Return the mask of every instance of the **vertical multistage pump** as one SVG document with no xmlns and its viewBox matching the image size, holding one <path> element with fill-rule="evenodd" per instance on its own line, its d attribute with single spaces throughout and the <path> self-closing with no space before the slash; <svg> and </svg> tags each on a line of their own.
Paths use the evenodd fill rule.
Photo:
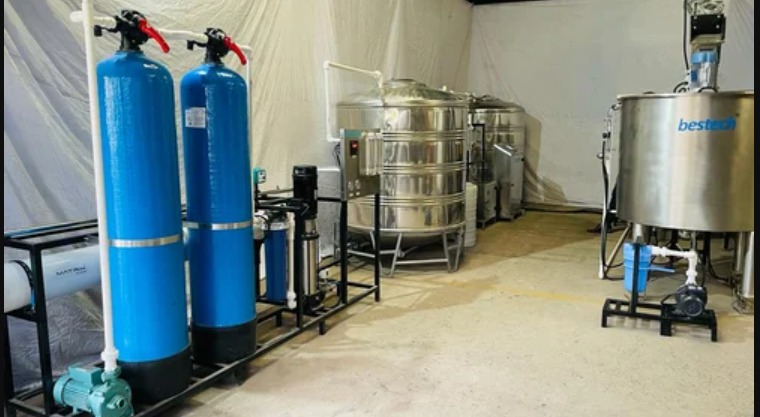
<svg viewBox="0 0 760 417">
<path fill-rule="evenodd" d="M 206 43 L 188 41 L 188 48 L 201 47 L 206 49 L 204 62 L 184 75 L 181 81 L 181 99 L 187 208 L 189 270 L 191 286 L 193 355 L 197 361 L 207 363 L 230 362 L 251 354 L 256 346 L 256 316 L 254 295 L 251 172 L 249 160 L 247 86 L 242 77 L 224 65 L 222 59 L 232 50 L 244 66 L 248 62 L 235 43 L 221 29 L 210 28 L 205 31 Z"/>
<path fill-rule="evenodd" d="M 302 285 L 303 292 L 306 302 L 306 311 L 313 312 L 320 308 L 325 295 L 319 284 L 318 260 L 319 256 L 319 235 L 317 228 L 318 203 L 317 199 L 318 181 L 317 167 L 309 165 L 299 165 L 294 167 L 292 176 L 293 184 L 293 198 L 304 206 L 303 219 L 303 230 L 298 231 L 302 234 L 303 245 L 301 255 Z"/>
<path fill-rule="evenodd" d="M 190 346 L 188 338 L 178 160 L 174 105 L 173 80 L 168 70 L 158 62 L 147 58 L 139 48 L 152 37 L 166 53 L 170 49 L 158 32 L 150 26 L 144 16 L 137 11 L 125 10 L 114 18 L 114 28 L 95 26 L 96 37 L 106 31 L 121 34 L 121 47 L 115 54 L 99 63 L 97 69 L 107 220 L 113 311 L 114 337 L 123 377 L 128 381 L 138 402 L 155 402 L 185 390 L 190 380 L 191 366 Z"/>
</svg>

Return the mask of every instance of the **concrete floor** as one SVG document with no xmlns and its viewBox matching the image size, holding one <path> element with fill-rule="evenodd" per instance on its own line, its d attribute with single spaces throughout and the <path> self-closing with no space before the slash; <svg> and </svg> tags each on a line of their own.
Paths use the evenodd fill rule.
<svg viewBox="0 0 760 417">
<path fill-rule="evenodd" d="M 754 317 L 735 314 L 727 288 L 711 287 L 710 304 L 719 314 L 719 343 L 710 343 L 707 331 L 681 328 L 672 339 L 660 337 L 656 323 L 613 320 L 611 329 L 600 329 L 600 309 L 606 296 L 622 296 L 622 283 L 601 281 L 596 278 L 598 238 L 585 232 L 597 222 L 598 215 L 531 213 L 515 222 L 497 224 L 478 234 L 478 246 L 467 251 L 460 270 L 452 274 L 422 270 L 400 273 L 383 281 L 384 298 L 380 305 L 367 301 L 332 322 L 326 336 L 305 335 L 253 363 L 248 380 L 241 387 L 229 382 L 203 392 L 170 415 L 230 417 L 235 416 L 302 416 L 307 417 L 374 416 L 752 416 L 754 411 Z M 680 278 L 660 278 L 650 286 L 650 298 L 657 299 L 677 287 Z M 368 272 L 358 269 L 354 277 Z"/>
</svg>

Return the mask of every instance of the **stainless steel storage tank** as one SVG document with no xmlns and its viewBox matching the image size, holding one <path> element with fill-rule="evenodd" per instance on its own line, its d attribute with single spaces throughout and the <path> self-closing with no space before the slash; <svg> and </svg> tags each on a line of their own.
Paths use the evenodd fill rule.
<svg viewBox="0 0 760 417">
<path fill-rule="evenodd" d="M 618 214 L 621 218 L 638 224 L 683 230 L 733 232 L 754 230 L 754 91 L 738 92 L 627 95 L 618 97 L 621 104 L 620 167 L 618 191 L 619 205 Z"/>
<path fill-rule="evenodd" d="M 384 160 L 381 189 L 381 227 L 384 233 L 384 240 L 395 238 L 402 232 L 405 243 L 410 244 L 459 230 L 463 227 L 465 218 L 465 197 L 464 188 L 465 166 L 465 143 L 467 100 L 465 96 L 446 91 L 431 88 L 422 83 L 408 79 L 394 79 L 384 83 L 383 87 L 352 95 L 337 104 L 337 120 L 339 128 L 360 130 L 380 128 L 383 134 Z M 349 227 L 354 232 L 369 232 L 373 226 L 373 198 L 353 200 L 349 205 Z"/>
<path fill-rule="evenodd" d="M 511 145 L 520 155 L 524 155 L 525 147 L 525 113 L 524 108 L 514 103 L 504 101 L 489 95 L 483 96 L 470 96 L 469 103 L 469 122 L 475 128 L 470 139 L 470 151 L 469 180 L 479 185 L 477 216 L 479 221 L 486 222 L 497 216 L 497 182 L 494 176 L 494 144 Z M 520 175 L 520 195 L 522 195 L 522 175 Z M 482 125 L 482 129 L 477 125 Z"/>
<path fill-rule="evenodd" d="M 485 166 L 483 178 L 484 182 L 493 181 L 493 144 L 507 144 L 513 146 L 521 154 L 525 154 L 525 112 L 524 108 L 514 103 L 503 101 L 495 97 L 487 95 L 480 97 L 474 96 L 469 99 L 469 122 L 475 126 L 479 124 L 484 125 L 484 138 L 479 137 L 477 129 L 472 137 L 471 156 L 471 161 L 476 162 L 481 160 L 481 154 L 482 138 L 485 143 Z M 470 179 L 475 182 L 480 182 L 480 170 L 477 163 L 473 163 L 470 169 Z"/>
</svg>

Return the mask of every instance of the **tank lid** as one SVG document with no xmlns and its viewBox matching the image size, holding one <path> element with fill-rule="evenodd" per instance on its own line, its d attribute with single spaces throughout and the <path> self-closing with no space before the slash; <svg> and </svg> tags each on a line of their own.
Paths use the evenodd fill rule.
<svg viewBox="0 0 760 417">
<path fill-rule="evenodd" d="M 421 82 L 411 79 L 392 79 L 384 82 L 382 88 L 376 87 L 370 90 L 355 93 L 348 96 L 337 104 L 338 107 L 380 107 L 384 104 L 394 106 L 467 106 L 466 96 L 449 91 L 432 88 Z"/>
<path fill-rule="evenodd" d="M 754 97 L 754 90 L 738 90 L 734 91 L 725 91 L 715 92 L 711 91 L 699 92 L 673 93 L 655 93 L 633 94 L 628 94 L 618 95 L 618 100 L 640 99 L 670 98 L 685 97 L 701 95 L 708 95 L 720 98 L 737 97 Z"/>
<path fill-rule="evenodd" d="M 489 95 L 485 95 L 483 96 L 471 96 L 470 101 L 470 105 L 471 109 L 492 109 L 507 112 L 524 112 L 524 108 L 516 103 L 504 101 L 496 97 Z"/>
</svg>

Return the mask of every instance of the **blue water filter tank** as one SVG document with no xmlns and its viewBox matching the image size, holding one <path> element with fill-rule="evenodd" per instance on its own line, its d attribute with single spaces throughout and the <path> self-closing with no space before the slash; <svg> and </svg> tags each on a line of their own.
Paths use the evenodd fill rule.
<svg viewBox="0 0 760 417">
<path fill-rule="evenodd" d="M 284 303 L 287 299 L 287 285 L 288 261 L 287 242 L 288 224 L 283 220 L 281 221 L 273 221 L 269 226 L 264 242 L 265 252 L 266 288 L 265 297 L 271 301 Z"/>
<path fill-rule="evenodd" d="M 191 370 L 191 355 L 187 329 L 187 315 L 177 143 L 172 76 L 163 65 L 146 57 L 139 49 L 140 42 L 122 38 L 122 50 L 98 64 L 97 69 L 110 262 L 114 336 L 123 378 L 131 385 L 136 402 L 155 402 L 183 391 L 189 385 Z"/>
<path fill-rule="evenodd" d="M 191 286 L 193 354 L 197 361 L 207 363 L 230 362 L 254 353 L 256 345 L 256 312 L 255 308 L 251 176 L 249 157 L 248 129 L 247 86 L 242 77 L 221 62 L 219 50 L 214 49 L 221 31 L 209 28 L 208 35 L 206 62 L 185 74 L 181 81 L 181 108 L 183 132 L 187 214 L 189 269 Z"/>
</svg>

